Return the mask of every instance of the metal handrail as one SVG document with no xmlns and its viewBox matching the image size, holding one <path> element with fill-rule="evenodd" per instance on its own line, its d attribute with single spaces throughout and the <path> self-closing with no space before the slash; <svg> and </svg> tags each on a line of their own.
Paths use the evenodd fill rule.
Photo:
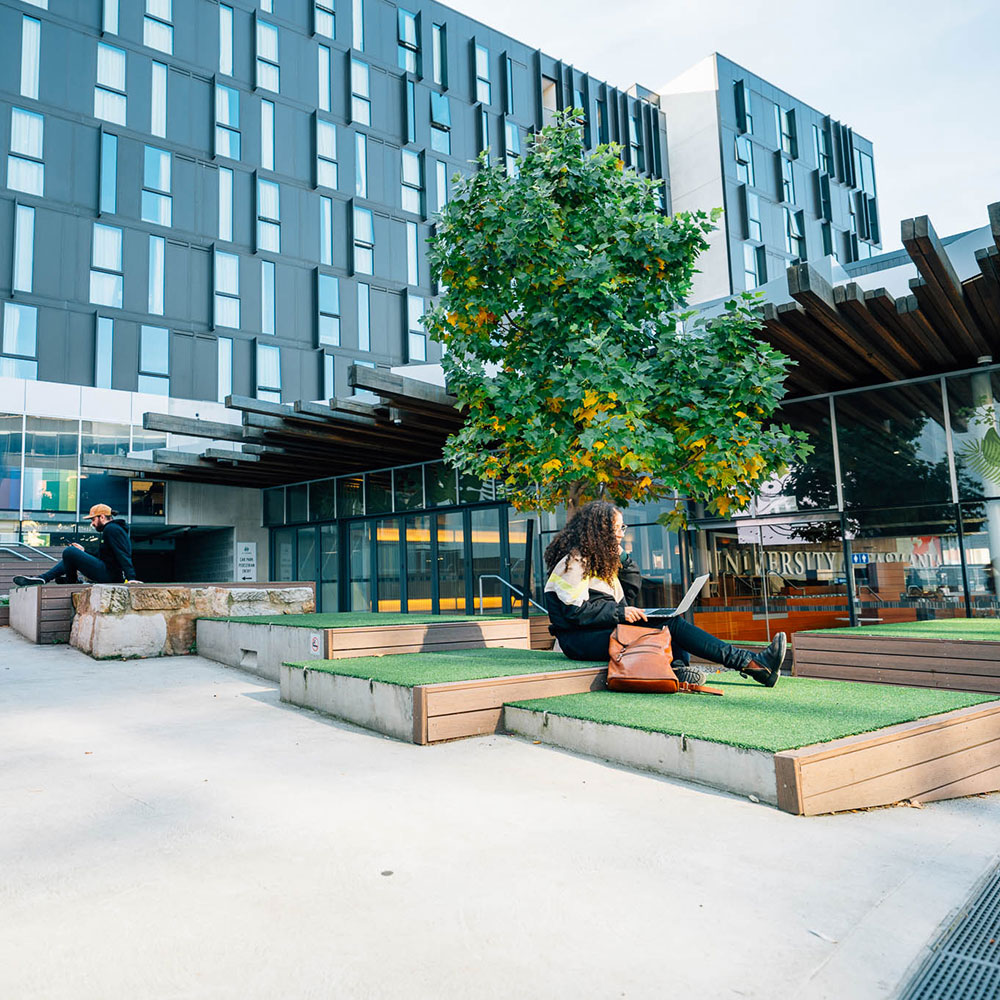
<svg viewBox="0 0 1000 1000">
<path fill-rule="evenodd" d="M 862 584 L 857 587 L 859 597 L 862 590 L 867 590 L 876 601 L 880 605 L 884 604 L 884 600 L 868 585 Z"/>
<path fill-rule="evenodd" d="M 53 556 L 37 547 L 18 542 L 13 542 L 8 546 L 0 547 L 0 550 L 5 550 L 25 561 L 30 561 L 30 557 L 26 556 L 19 552 L 15 552 L 11 546 L 14 546 L 22 549 L 26 549 L 36 555 L 49 560 L 54 563 L 59 562 L 58 558 Z"/>
<path fill-rule="evenodd" d="M 7 546 L 0 547 L 0 551 L 5 551 L 9 553 L 19 559 L 26 561 L 30 561 L 29 557 L 22 554 Z"/>
<path fill-rule="evenodd" d="M 484 605 L 483 580 L 488 579 L 494 579 L 499 581 L 520 598 L 524 600 L 524 593 L 501 576 L 494 574 L 484 574 L 478 577 L 479 599 L 479 614 L 483 614 L 485 609 Z M 527 599 L 529 604 L 537 608 L 546 615 L 548 610 L 529 597 Z"/>
</svg>

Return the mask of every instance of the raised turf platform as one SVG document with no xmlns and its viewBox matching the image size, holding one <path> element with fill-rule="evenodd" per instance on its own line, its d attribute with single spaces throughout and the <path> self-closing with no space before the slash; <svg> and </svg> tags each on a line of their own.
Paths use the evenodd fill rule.
<svg viewBox="0 0 1000 1000">
<path fill-rule="evenodd" d="M 334 613 L 218 618 L 203 618 L 197 622 L 197 647 L 199 655 L 252 672 L 276 682 L 280 681 L 282 663 L 287 661 L 330 660 L 355 657 L 492 648 L 529 649 L 529 620 L 510 616 L 483 617 L 380 613 Z"/>
<path fill-rule="evenodd" d="M 872 682 L 1000 694 L 1000 619 L 949 619 L 801 632 L 793 636 L 794 658 L 793 673 L 798 676 Z"/>
</svg>

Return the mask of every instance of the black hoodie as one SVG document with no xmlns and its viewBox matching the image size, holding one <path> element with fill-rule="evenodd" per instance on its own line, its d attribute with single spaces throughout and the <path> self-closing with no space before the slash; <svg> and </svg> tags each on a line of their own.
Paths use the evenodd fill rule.
<svg viewBox="0 0 1000 1000">
<path fill-rule="evenodd" d="M 126 520 L 117 518 L 105 525 L 102 530 L 98 557 L 105 565 L 112 576 L 120 574 L 123 580 L 135 579 L 136 575 L 132 561 L 132 550 Z"/>
</svg>

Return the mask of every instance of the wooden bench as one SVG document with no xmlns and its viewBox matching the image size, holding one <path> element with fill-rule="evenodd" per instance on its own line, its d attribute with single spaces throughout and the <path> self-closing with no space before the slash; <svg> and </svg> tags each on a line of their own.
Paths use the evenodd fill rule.
<svg viewBox="0 0 1000 1000">
<path fill-rule="evenodd" d="M 885 635 L 866 635 L 845 630 L 843 634 L 835 632 L 798 632 L 793 637 L 793 675 L 808 677 L 881 683 L 1000 694 L 1000 642 L 938 638 L 910 638 Z"/>
<path fill-rule="evenodd" d="M 13 629 L 32 642 L 42 644 L 68 642 L 75 610 L 72 600 L 72 594 L 89 588 L 89 584 L 70 585 L 53 583 L 28 587 L 17 587 L 10 591 L 10 624 Z"/>
</svg>

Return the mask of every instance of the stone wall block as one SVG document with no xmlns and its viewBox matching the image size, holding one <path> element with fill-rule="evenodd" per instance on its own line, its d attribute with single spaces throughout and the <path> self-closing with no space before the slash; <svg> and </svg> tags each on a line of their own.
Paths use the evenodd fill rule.
<svg viewBox="0 0 1000 1000">
<path fill-rule="evenodd" d="M 167 637 L 167 626 L 165 617 L 159 613 L 133 614 L 117 617 L 106 615 L 96 618 L 90 655 L 97 659 L 152 657 L 163 655 Z"/>
<path fill-rule="evenodd" d="M 70 640 L 71 645 L 87 653 L 91 653 L 95 616 L 87 611 L 77 612 L 71 625 Z M 87 594 L 85 591 L 73 595 L 74 599 L 79 596 Z"/>
<path fill-rule="evenodd" d="M 143 587 L 131 589 L 131 607 L 135 610 L 176 610 L 188 608 L 191 598 L 191 591 L 187 588 L 165 587 Z"/>
<path fill-rule="evenodd" d="M 167 619 L 166 655 L 186 655 L 194 651 L 196 639 L 196 615 L 189 613 L 175 613 Z"/>
<path fill-rule="evenodd" d="M 308 588 L 289 588 L 285 589 L 268 591 L 268 600 L 271 606 L 279 613 L 310 613 L 315 610 L 315 603 L 312 590 Z M 287 608 L 291 605 L 296 605 L 294 612 Z"/>
</svg>

